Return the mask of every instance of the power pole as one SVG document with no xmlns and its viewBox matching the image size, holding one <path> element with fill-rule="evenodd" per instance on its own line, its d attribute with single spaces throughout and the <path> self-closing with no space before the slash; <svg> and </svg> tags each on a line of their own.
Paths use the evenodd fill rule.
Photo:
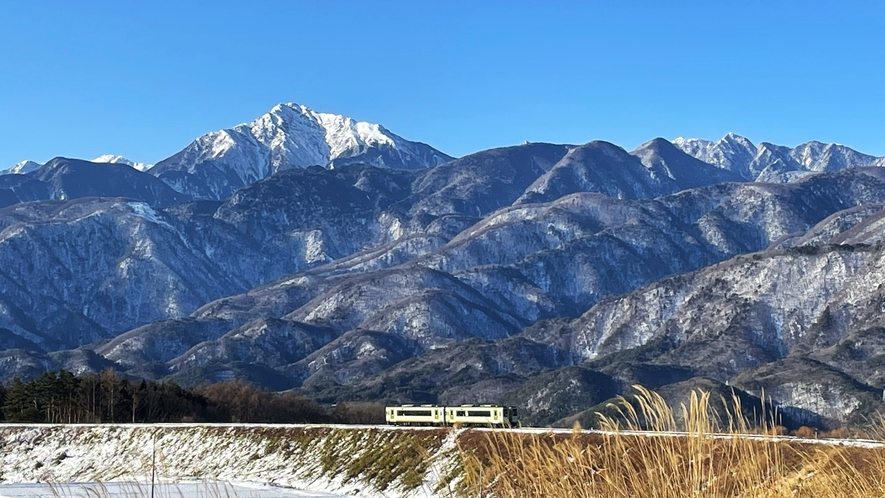
<svg viewBox="0 0 885 498">
<path fill-rule="evenodd" d="M 150 498 L 154 498 L 155 494 L 155 484 L 156 450 L 156 428 L 152 433 L 152 458 L 151 481 L 151 493 Z"/>
</svg>

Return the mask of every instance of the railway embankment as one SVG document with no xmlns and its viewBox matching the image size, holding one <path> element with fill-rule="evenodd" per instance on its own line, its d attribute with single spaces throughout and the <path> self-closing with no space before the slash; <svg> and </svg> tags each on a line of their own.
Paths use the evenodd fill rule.
<svg viewBox="0 0 885 498">
<path fill-rule="evenodd" d="M 452 496 L 451 487 L 458 474 L 456 439 L 461 431 L 432 428 L 411 428 L 407 429 L 365 426 L 203 425 L 134 425 L 0 425 L 0 483 L 146 481 L 154 474 L 158 480 L 179 482 L 196 480 L 257 483 L 306 490 L 372 497 Z"/>
<path fill-rule="evenodd" d="M 817 498 L 868 495 L 867 491 L 885 488 L 885 445 L 879 440 L 814 440 L 762 435 L 692 432 L 615 430 L 606 432 L 538 429 L 497 430 L 371 426 L 271 425 L 0 425 L 0 484 L 150 481 L 152 474 L 159 482 L 251 483 L 369 498 L 403 498 L 475 496 L 479 493 L 502 497 L 614 496 L 630 489 L 635 496 L 687 496 L 695 494 L 712 497 L 751 496 L 754 489 L 768 489 L 768 496 L 813 496 Z"/>
</svg>

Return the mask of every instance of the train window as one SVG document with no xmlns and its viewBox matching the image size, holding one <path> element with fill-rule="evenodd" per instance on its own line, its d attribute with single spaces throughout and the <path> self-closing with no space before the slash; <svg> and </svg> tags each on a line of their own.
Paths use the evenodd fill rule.
<svg viewBox="0 0 885 498">
<path fill-rule="evenodd" d="M 478 411 L 474 410 L 472 411 L 468 411 L 468 416 L 473 417 L 490 417 L 491 415 L 491 411 L 485 410 Z"/>
<path fill-rule="evenodd" d="M 400 410 L 397 415 L 400 416 L 431 416 L 431 410 Z"/>
<path fill-rule="evenodd" d="M 466 412 L 462 410 L 456 412 L 456 416 L 462 417 L 466 415 Z"/>
</svg>

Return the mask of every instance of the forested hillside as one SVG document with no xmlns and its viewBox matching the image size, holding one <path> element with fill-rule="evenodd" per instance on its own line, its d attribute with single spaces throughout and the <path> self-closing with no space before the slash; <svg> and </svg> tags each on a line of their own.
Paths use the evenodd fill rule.
<svg viewBox="0 0 885 498">
<path fill-rule="evenodd" d="M 0 421 L 15 423 L 166 423 L 174 422 L 259 423 L 383 423 L 383 406 L 363 403 L 344 403 L 331 407 L 323 407 L 305 397 L 287 393 L 273 393 L 241 381 L 228 381 L 189 389 L 183 388 L 173 381 L 131 381 L 119 376 L 112 371 L 76 376 L 68 371 L 63 370 L 45 373 L 27 382 L 16 379 L 7 386 L 0 385 Z"/>
</svg>

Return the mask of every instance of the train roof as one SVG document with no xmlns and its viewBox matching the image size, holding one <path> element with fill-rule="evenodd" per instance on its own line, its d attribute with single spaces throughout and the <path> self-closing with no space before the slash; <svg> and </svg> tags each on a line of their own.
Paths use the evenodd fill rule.
<svg viewBox="0 0 885 498">
<path fill-rule="evenodd" d="M 473 407 L 494 408 L 516 408 L 515 406 L 509 405 L 487 404 L 472 404 L 450 405 L 428 404 L 422 404 L 418 405 L 414 404 L 403 404 L 399 405 L 385 405 L 389 408 L 404 407 L 417 407 L 440 408 L 456 408 L 460 407 L 467 408 Z"/>
</svg>

